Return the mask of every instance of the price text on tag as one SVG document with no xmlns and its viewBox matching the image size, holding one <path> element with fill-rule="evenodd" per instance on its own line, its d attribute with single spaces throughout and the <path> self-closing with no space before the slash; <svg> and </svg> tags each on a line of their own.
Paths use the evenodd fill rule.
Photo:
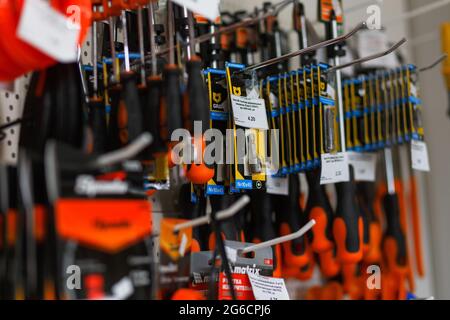
<svg viewBox="0 0 450 320">
<path fill-rule="evenodd" d="M 214 22 L 220 14 L 219 7 L 220 0 L 172 0 L 176 3 L 187 8 L 193 12 L 201 15 Z"/>
<path fill-rule="evenodd" d="M 350 180 L 349 165 L 347 153 L 338 153 L 336 154 L 323 154 L 321 164 L 322 164 L 321 181 L 322 185 L 328 184 L 332 184 L 342 182 L 347 182 Z"/>
<path fill-rule="evenodd" d="M 268 130 L 268 123 L 264 99 L 253 99 L 246 97 L 235 96 L 233 95 L 231 99 L 235 124 L 242 127 L 256 129 L 264 130 Z"/>
<path fill-rule="evenodd" d="M 425 142 L 413 140 L 411 143 L 411 153 L 412 167 L 414 170 L 426 172 L 430 172 L 430 168 L 428 152 L 427 145 Z"/>
<path fill-rule="evenodd" d="M 288 292 L 285 284 L 284 279 L 274 278 L 262 276 L 256 274 L 248 273 L 248 275 L 253 291 L 256 300 L 270 301 L 271 300 L 290 300 Z"/>
<path fill-rule="evenodd" d="M 73 24 L 68 18 L 51 7 L 48 3 L 41 0 L 26 0 L 18 26 L 18 37 L 22 40 L 35 47 L 56 60 L 65 63 L 73 62 L 77 60 L 77 48 L 80 29 L 78 25 Z"/>
<path fill-rule="evenodd" d="M 348 152 L 348 156 L 349 164 L 352 165 L 354 169 L 355 179 L 357 181 L 373 182 L 376 181 L 376 172 L 377 154 L 373 153 L 366 153 Z"/>
</svg>

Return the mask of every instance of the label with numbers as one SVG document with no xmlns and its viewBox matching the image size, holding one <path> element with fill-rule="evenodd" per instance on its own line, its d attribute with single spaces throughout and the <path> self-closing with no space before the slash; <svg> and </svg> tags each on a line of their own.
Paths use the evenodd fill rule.
<svg viewBox="0 0 450 320">
<path fill-rule="evenodd" d="M 215 21 L 220 14 L 219 7 L 220 0 L 172 0 L 176 3 L 187 8 L 195 13 L 199 14 L 212 21 Z"/>
<path fill-rule="evenodd" d="M 322 167 L 321 174 L 321 185 L 332 184 L 342 182 L 347 182 L 350 180 L 349 165 L 347 153 L 338 153 L 336 154 L 323 154 L 321 157 L 321 163 Z"/>
<path fill-rule="evenodd" d="M 264 130 L 268 130 L 268 123 L 265 102 L 263 99 L 252 99 L 252 98 L 236 96 L 232 95 L 231 98 L 234 120 L 235 124 L 242 127 L 247 128 Z"/>
<path fill-rule="evenodd" d="M 267 177 L 266 185 L 267 191 L 268 194 L 277 195 L 285 195 L 285 196 L 289 195 L 289 191 L 288 189 L 289 185 L 289 181 L 288 177 L 273 177 L 270 173 Z"/>
<path fill-rule="evenodd" d="M 68 18 L 51 7 L 47 2 L 40 0 L 26 0 L 19 23 L 17 33 L 19 38 L 40 50 L 51 57 L 60 62 L 67 63 L 77 61 L 78 51 L 77 47 L 80 29 L 80 26 L 75 24 Z"/>
<path fill-rule="evenodd" d="M 357 181 L 374 182 L 376 181 L 376 172 L 377 154 L 373 153 L 366 153 L 348 152 L 348 156 L 349 164 L 353 166 L 354 170 L 355 180 Z"/>
<path fill-rule="evenodd" d="M 411 143 L 411 153 L 412 167 L 414 170 L 426 172 L 430 172 L 429 156 L 428 153 L 427 145 L 425 142 L 413 140 Z"/>
<path fill-rule="evenodd" d="M 248 273 L 248 275 L 252 288 L 255 300 L 272 301 L 277 300 L 290 300 L 288 292 L 285 283 L 284 279 L 276 278 L 261 276 L 257 274 L 252 273 Z"/>
</svg>

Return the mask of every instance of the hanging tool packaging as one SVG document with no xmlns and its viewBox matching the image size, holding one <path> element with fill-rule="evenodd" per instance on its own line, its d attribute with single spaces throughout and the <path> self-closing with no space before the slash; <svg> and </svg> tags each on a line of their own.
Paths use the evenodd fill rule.
<svg viewBox="0 0 450 320">
<path fill-rule="evenodd" d="M 369 30 L 364 22 L 344 29 L 345 17 L 341 1 L 291 0 L 265 4 L 251 11 L 219 12 L 219 0 L 198 1 L 166 0 L 0 1 L 0 81 L 7 82 L 27 73 L 30 77 L 22 118 L 1 127 L 0 139 L 7 139 L 10 128 L 21 124 L 17 164 L 0 164 L 0 299 L 15 299 L 264 300 L 406 300 L 414 295 L 416 278 L 425 276 L 420 229 L 418 187 L 413 170 L 429 171 L 419 78 L 426 69 L 402 62 L 390 67 L 372 63 L 378 59 L 398 55 L 405 38 L 348 59 L 351 41 L 367 33 L 383 34 L 384 30 Z M 411 185 L 403 180 L 398 153 L 407 149 Z M 292 30 L 281 29 L 279 14 L 291 10 Z M 305 6 L 318 6 L 318 17 L 307 17 Z M 38 30 L 48 34 L 36 39 Z M 289 38 L 295 35 L 295 50 Z"/>
</svg>

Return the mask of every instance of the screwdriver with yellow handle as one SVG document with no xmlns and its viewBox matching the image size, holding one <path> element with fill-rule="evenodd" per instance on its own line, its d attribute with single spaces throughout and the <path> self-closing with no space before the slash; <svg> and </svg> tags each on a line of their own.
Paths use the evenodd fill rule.
<svg viewBox="0 0 450 320">
<path fill-rule="evenodd" d="M 446 83 L 448 91 L 448 102 L 449 104 L 448 113 L 450 117 L 450 22 L 449 22 L 442 24 L 441 30 L 442 48 L 443 52 L 447 54 L 447 58 L 444 63 L 443 66 L 443 73 L 446 80 Z"/>
</svg>

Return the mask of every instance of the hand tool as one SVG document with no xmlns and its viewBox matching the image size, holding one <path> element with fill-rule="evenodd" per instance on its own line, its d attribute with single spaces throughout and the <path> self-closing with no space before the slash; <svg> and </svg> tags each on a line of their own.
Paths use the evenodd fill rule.
<svg viewBox="0 0 450 320">
<path fill-rule="evenodd" d="M 91 38 L 93 66 L 93 92 L 88 104 L 89 111 L 90 127 L 92 131 L 93 139 L 93 145 L 92 152 L 100 154 L 106 152 L 107 142 L 107 122 L 105 105 L 103 99 L 98 95 L 99 79 L 98 69 L 97 65 L 98 61 L 98 23 L 93 19 L 92 26 L 92 36 Z M 96 7 L 94 7 L 92 11 L 96 12 Z"/>
<path fill-rule="evenodd" d="M 201 136 L 194 136 L 194 146 L 196 155 L 193 163 L 187 165 L 186 176 L 193 184 L 200 185 L 206 184 L 214 175 L 214 167 L 205 163 L 203 158 L 204 150 L 203 146 L 205 142 L 203 136 L 204 132 L 209 128 L 209 107 L 207 90 L 201 73 L 202 65 L 201 59 L 196 55 L 194 38 L 195 36 L 194 23 L 192 13 L 188 13 L 189 37 L 189 49 L 188 60 L 186 63 L 186 70 L 188 75 L 187 90 L 184 98 L 186 103 L 189 107 L 191 123 L 191 130 L 194 130 L 196 124 L 201 126 Z"/>
<path fill-rule="evenodd" d="M 280 236 L 286 236 L 300 229 L 301 226 L 306 224 L 308 220 L 308 216 L 304 214 L 301 208 L 299 199 L 300 195 L 300 183 L 297 175 L 289 175 L 287 179 L 289 180 L 289 192 L 288 196 L 274 196 L 276 213 L 276 218 Z M 306 266 L 309 262 L 309 256 L 306 249 L 307 243 L 307 237 L 302 237 L 282 244 L 283 261 L 283 265 L 290 268 L 300 269 Z"/>
<path fill-rule="evenodd" d="M 383 202 L 383 207 L 386 218 L 386 229 L 383 242 L 383 253 L 386 260 L 386 265 L 388 269 L 398 281 L 397 285 L 398 295 L 399 299 L 404 299 L 406 295 L 404 284 L 408 271 L 408 263 L 406 241 L 405 235 L 401 227 L 400 216 L 399 200 L 395 184 L 394 166 L 391 149 L 385 148 L 385 161 L 387 185 L 388 192 L 385 196 Z"/>
</svg>

